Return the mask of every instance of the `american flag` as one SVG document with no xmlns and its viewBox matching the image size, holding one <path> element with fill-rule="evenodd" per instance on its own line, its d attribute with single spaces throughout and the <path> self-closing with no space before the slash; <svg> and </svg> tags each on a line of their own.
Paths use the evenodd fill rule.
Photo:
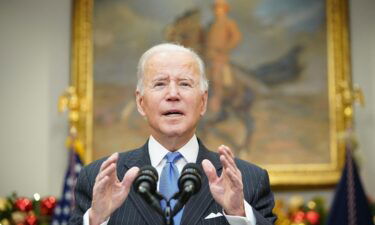
<svg viewBox="0 0 375 225">
<path fill-rule="evenodd" d="M 368 200 L 359 175 L 355 160 L 352 157 L 351 149 L 346 148 L 346 161 L 344 169 L 340 181 L 337 186 L 335 195 L 330 211 L 326 225 L 373 225 L 371 213 Z"/>
<path fill-rule="evenodd" d="M 54 213 L 52 220 L 52 225 L 67 225 L 72 211 L 75 203 L 74 196 L 74 188 L 80 171 L 83 165 L 79 155 L 72 147 L 69 152 L 69 161 L 67 170 L 65 175 L 64 182 L 63 192 L 61 198 L 58 202 L 55 208 Z"/>
</svg>

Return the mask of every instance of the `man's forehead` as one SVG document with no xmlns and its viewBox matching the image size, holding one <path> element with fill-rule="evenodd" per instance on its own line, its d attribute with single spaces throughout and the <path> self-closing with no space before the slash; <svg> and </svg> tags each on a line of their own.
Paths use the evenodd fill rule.
<svg viewBox="0 0 375 225">
<path fill-rule="evenodd" d="M 184 70 L 184 72 L 189 71 L 193 73 L 198 73 L 199 69 L 198 68 L 198 64 L 194 57 L 190 54 L 186 52 L 178 51 L 172 52 L 161 52 L 153 54 L 145 63 L 145 74 L 148 74 L 150 72 L 157 72 L 155 71 L 164 72 L 177 72 L 175 70 Z"/>
</svg>

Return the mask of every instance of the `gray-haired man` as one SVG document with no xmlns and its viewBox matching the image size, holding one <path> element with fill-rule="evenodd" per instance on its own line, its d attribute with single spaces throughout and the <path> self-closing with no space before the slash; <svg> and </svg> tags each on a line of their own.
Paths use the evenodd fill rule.
<svg viewBox="0 0 375 225">
<path fill-rule="evenodd" d="M 160 175 L 167 162 L 166 155 L 171 152 L 177 152 L 180 156 L 173 164 L 180 173 L 184 165 L 191 162 L 201 164 L 205 174 L 202 178 L 202 189 L 189 200 L 182 213 L 182 217 L 174 224 L 252 224 L 273 224 L 276 219 L 272 212 L 274 201 L 269 184 L 268 176 L 266 171 L 252 164 L 235 158 L 232 152 L 228 147 L 223 145 L 219 147 L 216 153 L 207 150 L 195 135 L 198 122 L 205 113 L 208 99 L 208 83 L 204 73 L 204 64 L 197 54 L 190 50 L 181 46 L 172 44 L 161 44 L 153 47 L 144 53 L 140 60 L 138 68 L 138 82 L 136 92 L 136 100 L 139 113 L 147 119 L 151 132 L 149 140 L 140 148 L 127 152 L 114 154 L 107 158 L 96 161 L 86 167 L 81 171 L 76 188 L 76 207 L 69 224 L 88 224 L 92 225 L 103 224 L 153 224 L 158 225 L 163 224 L 163 218 L 146 203 L 131 187 L 140 167 L 147 165 L 153 165 Z"/>
</svg>

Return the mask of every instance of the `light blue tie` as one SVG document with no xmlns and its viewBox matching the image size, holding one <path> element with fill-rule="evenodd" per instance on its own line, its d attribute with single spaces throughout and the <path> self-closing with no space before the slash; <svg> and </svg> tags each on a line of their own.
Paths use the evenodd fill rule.
<svg viewBox="0 0 375 225">
<path fill-rule="evenodd" d="M 160 181 L 159 192 L 165 197 L 169 200 L 177 191 L 178 193 L 178 186 L 177 182 L 178 182 L 179 173 L 177 168 L 175 164 L 176 161 L 182 157 L 182 155 L 178 152 L 169 152 L 166 156 L 167 161 L 163 169 L 160 177 Z M 183 208 L 174 218 L 174 225 L 180 225 L 182 214 Z M 170 202 L 171 210 L 173 209 L 176 203 L 176 200 L 171 200 Z M 166 207 L 166 203 L 163 199 L 160 203 L 164 211 Z"/>
</svg>

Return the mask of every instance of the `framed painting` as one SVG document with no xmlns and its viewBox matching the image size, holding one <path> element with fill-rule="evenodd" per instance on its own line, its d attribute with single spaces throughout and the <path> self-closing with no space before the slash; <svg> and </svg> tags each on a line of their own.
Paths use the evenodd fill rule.
<svg viewBox="0 0 375 225">
<path fill-rule="evenodd" d="M 197 134 L 209 148 L 215 150 L 221 143 L 230 146 L 238 157 L 266 168 L 270 175 L 271 184 L 275 186 L 332 185 L 338 180 L 344 160 L 344 144 L 338 138 L 351 123 L 351 102 L 346 101 L 345 95 L 351 88 L 348 36 L 348 2 L 343 0 L 243 0 L 225 2 L 229 9 L 228 16 L 239 33 L 236 46 L 226 53 L 227 64 L 222 71 L 221 83 L 211 81 L 219 77 L 207 68 L 207 74 L 210 79 L 209 105 L 207 113 L 199 124 Z M 153 45 L 164 42 L 176 42 L 196 50 L 210 66 L 209 50 L 210 36 L 220 36 L 210 34 L 215 23 L 213 1 L 200 1 L 92 0 L 75 0 L 73 17 L 72 84 L 78 100 L 75 124 L 84 148 L 87 162 L 100 158 L 113 152 L 136 148 L 146 142 L 149 133 L 147 124 L 137 111 L 134 97 L 137 62 L 142 53 Z"/>
</svg>

